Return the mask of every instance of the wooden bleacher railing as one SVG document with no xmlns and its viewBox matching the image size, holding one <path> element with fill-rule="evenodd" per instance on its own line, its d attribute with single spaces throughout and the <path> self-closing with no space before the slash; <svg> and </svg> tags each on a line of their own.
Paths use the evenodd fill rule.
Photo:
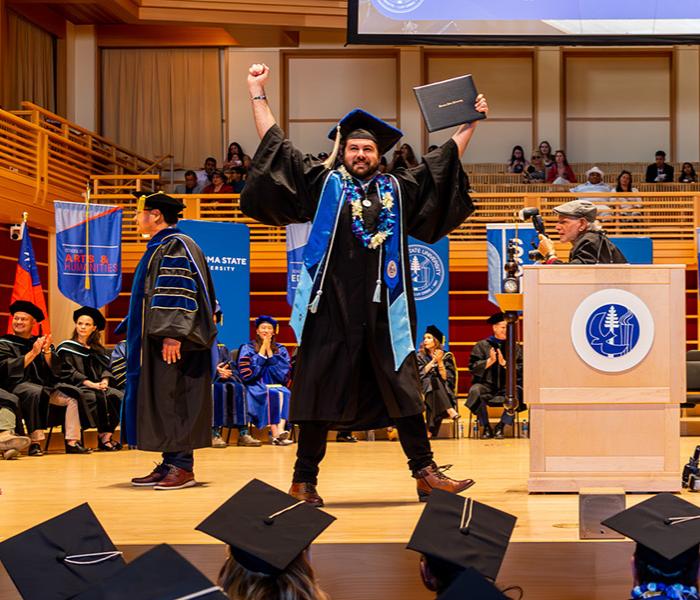
<svg viewBox="0 0 700 600">
<path fill-rule="evenodd" d="M 0 176 L 32 179 L 35 203 L 46 204 L 49 193 L 68 200 L 77 200 L 82 194 L 91 175 L 101 174 L 143 174 L 163 167 L 164 160 L 171 160 L 169 156 L 155 162 L 120 146 L 115 143 L 30 102 L 22 102 L 22 110 L 9 112 L 0 109 Z"/>
<path fill-rule="evenodd" d="M 601 222 L 610 236 L 644 236 L 654 239 L 655 262 L 679 262 L 694 266 L 698 260 L 695 254 L 695 228 L 700 226 L 700 191 L 680 192 L 653 191 L 628 194 L 606 193 L 586 194 L 548 191 L 540 193 L 472 193 L 477 209 L 469 219 L 450 235 L 451 244 L 451 268 L 455 270 L 484 270 L 486 266 L 486 226 L 491 223 L 513 222 L 516 212 L 525 206 L 539 207 L 549 232 L 556 238 L 553 224 L 557 221 L 551 208 L 577 197 L 594 199 L 607 208 L 601 211 Z M 252 250 L 251 264 L 255 270 L 275 272 L 286 270 L 285 233 L 284 228 L 262 225 L 243 215 L 240 208 L 238 195 L 211 194 L 179 196 L 187 201 L 184 218 L 245 223 L 250 227 Z M 120 203 L 124 209 L 124 266 L 127 270 L 133 266 L 144 250 L 144 243 L 137 234 L 133 221 L 136 199 L 123 189 L 118 193 L 111 193 L 121 183 L 106 176 L 95 177 L 96 187 L 92 197 L 95 202 Z M 142 176 L 131 186 L 146 185 L 146 176 Z M 568 254 L 565 246 L 557 248 L 563 258 Z"/>
</svg>

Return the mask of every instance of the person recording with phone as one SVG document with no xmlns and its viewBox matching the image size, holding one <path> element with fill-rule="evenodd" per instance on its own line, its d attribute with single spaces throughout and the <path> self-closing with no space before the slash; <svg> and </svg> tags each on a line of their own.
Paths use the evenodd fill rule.
<svg viewBox="0 0 700 600">
<path fill-rule="evenodd" d="M 569 256 L 568 264 L 628 263 L 623 254 L 608 237 L 596 219 L 597 215 L 597 206 L 588 200 L 574 200 L 558 206 L 552 209 L 558 217 L 558 221 L 555 226 L 560 242 L 571 243 L 572 247 Z M 538 250 L 544 264 L 563 263 L 556 255 L 553 241 L 540 230 Z"/>
</svg>

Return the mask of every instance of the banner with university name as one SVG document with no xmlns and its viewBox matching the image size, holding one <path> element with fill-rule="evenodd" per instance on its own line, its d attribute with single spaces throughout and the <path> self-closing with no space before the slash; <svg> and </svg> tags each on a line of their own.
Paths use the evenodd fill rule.
<svg viewBox="0 0 700 600">
<path fill-rule="evenodd" d="M 292 306 L 303 262 L 303 252 L 311 230 L 312 222 L 297 224 L 291 224 L 286 227 L 287 274 L 287 303 Z"/>
<path fill-rule="evenodd" d="M 449 347 L 449 239 L 446 237 L 434 244 L 428 244 L 409 237 L 408 253 L 409 257 L 409 268 L 416 306 L 417 322 L 416 349 L 420 347 L 425 330 L 428 325 L 434 325 L 443 332 L 446 338 L 445 350 Z"/>
<path fill-rule="evenodd" d="M 58 287 L 62 294 L 76 303 L 98 309 L 115 299 L 120 292 L 122 283 L 121 260 L 121 244 L 122 208 L 112 205 L 88 204 L 74 202 L 54 201 L 56 232 L 56 253 L 58 280 Z"/>
<path fill-rule="evenodd" d="M 534 264 L 527 254 L 538 246 L 538 235 L 532 223 L 503 223 L 487 225 L 487 252 L 488 274 L 488 298 L 491 303 L 498 306 L 495 294 L 502 292 L 502 283 L 506 276 L 505 265 L 508 260 L 508 247 L 511 240 L 515 240 L 516 247 L 515 260 L 518 265 L 517 275 L 522 275 L 522 265 Z"/>
<path fill-rule="evenodd" d="M 250 235 L 248 227 L 244 224 L 193 220 L 180 220 L 177 225 L 184 233 L 194 239 L 204 253 L 212 276 L 217 300 L 223 313 L 223 322 L 218 325 L 218 342 L 225 344 L 231 351 L 250 340 Z"/>
</svg>

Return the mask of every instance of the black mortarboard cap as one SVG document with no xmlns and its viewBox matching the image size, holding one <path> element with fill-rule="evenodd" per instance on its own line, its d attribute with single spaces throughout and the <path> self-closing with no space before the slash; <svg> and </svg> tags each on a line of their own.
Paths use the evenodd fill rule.
<svg viewBox="0 0 700 600">
<path fill-rule="evenodd" d="M 670 493 L 660 493 L 655 496 L 617 514 L 605 520 L 602 524 L 634 540 L 638 544 L 650 549 L 665 559 L 672 560 L 687 550 L 700 543 L 700 508 Z"/>
<path fill-rule="evenodd" d="M 95 583 L 113 575 L 124 567 L 124 561 L 88 504 L 84 504 L 31 528 L 0 543 L 0 559 L 24 600 L 65 600 L 83 591 Z"/>
<path fill-rule="evenodd" d="M 99 331 L 104 330 L 106 322 L 105 318 L 100 311 L 95 308 L 87 306 L 83 306 L 75 310 L 73 314 L 73 321 L 76 323 L 80 316 L 88 316 L 92 318 L 94 323 Z"/>
<path fill-rule="evenodd" d="M 426 333 L 432 335 L 439 343 L 444 344 L 445 342 L 445 337 L 443 332 L 438 328 L 434 325 L 428 325 L 426 328 Z"/>
<path fill-rule="evenodd" d="M 168 544 L 161 544 L 135 559 L 111 578 L 104 580 L 77 596 L 72 600 L 175 600 L 193 597 L 203 600 L 224 600 L 228 597 L 222 592 L 220 587 L 214 584 L 193 565 Z"/>
<path fill-rule="evenodd" d="M 276 574 L 282 571 L 334 521 L 334 517 L 259 480 L 253 479 L 195 528 L 228 544 L 235 560 L 248 570 L 270 574 Z"/>
<path fill-rule="evenodd" d="M 153 193 L 132 192 L 138 201 L 137 211 L 155 209 L 157 209 L 164 213 L 178 215 L 186 207 L 181 199 L 173 198 L 161 191 Z"/>
<path fill-rule="evenodd" d="M 504 594 L 490 582 L 483 577 L 479 572 L 472 568 L 468 568 L 463 571 L 443 593 L 438 598 L 438 600 L 509 600 Z"/>
<path fill-rule="evenodd" d="M 517 519 L 512 515 L 471 499 L 439 490 L 433 490 L 408 544 L 407 548 L 463 568 L 472 567 L 488 578 L 495 580 L 499 570 Z"/>
<path fill-rule="evenodd" d="M 341 139 L 347 139 L 349 135 L 354 132 L 365 132 L 364 134 L 360 133 L 357 137 L 361 137 L 367 133 L 373 134 L 371 138 L 377 143 L 378 150 L 380 155 L 384 154 L 394 146 L 403 135 L 402 131 L 373 115 L 361 109 L 357 108 L 345 115 L 338 123 L 340 130 Z M 335 140 L 337 132 L 337 126 L 330 131 L 328 136 L 330 140 Z"/>
<path fill-rule="evenodd" d="M 505 320 L 505 316 L 503 312 L 497 312 L 489 317 L 487 320 L 488 323 L 494 325 L 498 323 L 502 322 Z"/>
<path fill-rule="evenodd" d="M 42 322 L 45 318 L 43 311 L 37 306 L 31 302 L 23 300 L 17 300 L 10 305 L 9 310 L 11 315 L 13 315 L 17 312 L 23 312 L 29 314 L 38 322 Z"/>
</svg>

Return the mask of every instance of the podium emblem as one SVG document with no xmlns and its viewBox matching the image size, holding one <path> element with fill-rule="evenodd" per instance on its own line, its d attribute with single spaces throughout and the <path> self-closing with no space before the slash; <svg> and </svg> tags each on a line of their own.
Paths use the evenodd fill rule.
<svg viewBox="0 0 700 600">
<path fill-rule="evenodd" d="M 620 372 L 634 367 L 642 361 L 650 349 L 653 342 L 654 332 L 654 322 L 648 307 L 639 297 L 627 291 L 619 289 L 609 289 L 596 292 L 584 299 L 576 310 L 571 325 L 571 336 L 574 347 L 579 357 L 591 367 L 607 372 Z"/>
<path fill-rule="evenodd" d="M 418 8 L 425 0 L 374 0 L 374 3 L 388 12 L 400 14 L 410 12 Z"/>
<path fill-rule="evenodd" d="M 414 294 L 416 300 L 424 300 L 433 296 L 442 286 L 445 280 L 445 268 L 442 260 L 439 254 L 434 250 L 426 245 L 418 244 L 409 244 L 409 265 Z"/>
</svg>

